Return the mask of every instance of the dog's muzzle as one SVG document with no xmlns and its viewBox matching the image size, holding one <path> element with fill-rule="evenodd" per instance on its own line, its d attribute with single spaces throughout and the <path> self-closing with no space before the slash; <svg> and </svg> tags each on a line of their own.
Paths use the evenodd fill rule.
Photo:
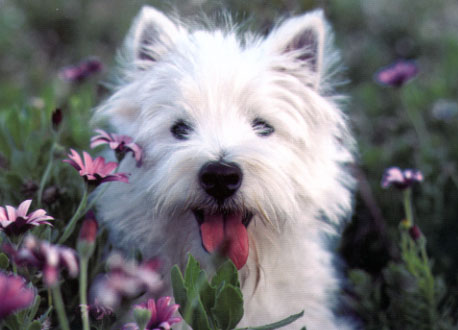
<svg viewBox="0 0 458 330">
<path fill-rule="evenodd" d="M 209 253 L 218 252 L 230 258 L 239 270 L 245 265 L 248 258 L 249 246 L 247 227 L 252 217 L 252 213 L 247 211 L 235 210 L 229 210 L 223 207 L 224 201 L 234 195 L 240 187 L 242 183 L 243 175 L 241 168 L 235 163 L 221 162 L 209 162 L 203 165 L 199 173 L 198 177 L 200 185 L 208 195 L 212 197 L 219 206 L 218 211 L 210 211 L 203 209 L 195 209 L 194 214 L 199 225 L 203 248 Z"/>
</svg>

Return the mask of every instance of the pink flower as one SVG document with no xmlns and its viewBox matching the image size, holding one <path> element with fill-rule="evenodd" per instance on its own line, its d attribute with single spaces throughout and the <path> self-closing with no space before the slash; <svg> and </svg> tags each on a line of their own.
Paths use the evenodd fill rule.
<svg viewBox="0 0 458 330">
<path fill-rule="evenodd" d="M 83 161 L 78 153 L 74 150 L 70 148 L 71 154 L 68 155 L 69 159 L 62 160 L 68 163 L 76 169 L 79 173 L 88 183 L 96 186 L 102 183 L 112 181 L 119 181 L 123 182 L 128 183 L 128 179 L 127 174 L 123 173 L 119 173 L 109 174 L 117 168 L 117 163 L 113 162 L 105 163 L 105 159 L 100 156 L 93 160 L 87 152 L 83 152 L 84 162 Z"/>
<path fill-rule="evenodd" d="M 99 276 L 95 281 L 91 290 L 93 297 L 99 301 L 102 306 L 115 309 L 119 304 L 123 298 L 132 298 L 144 293 L 152 293 L 156 291 L 161 287 L 162 283 L 160 279 L 160 275 L 156 272 L 157 262 L 153 260 L 143 262 L 139 265 L 133 261 L 127 261 L 119 254 L 113 254 L 108 258 L 107 263 L 110 270 L 107 274 Z"/>
<path fill-rule="evenodd" d="M 402 170 L 398 167 L 391 167 L 386 169 L 383 175 L 381 184 L 384 189 L 392 185 L 399 189 L 403 190 L 412 186 L 416 182 L 421 182 L 423 179 L 423 175 L 419 170 L 409 169 Z"/>
<path fill-rule="evenodd" d="M 135 308 L 148 309 L 151 313 L 151 317 L 149 321 L 146 326 L 145 330 L 156 330 L 171 329 L 171 325 L 181 322 L 181 317 L 174 317 L 173 315 L 178 309 L 180 305 L 174 304 L 170 305 L 171 297 L 163 297 L 158 299 L 156 304 L 155 299 L 150 299 L 145 303 L 135 306 Z M 124 325 L 123 329 L 138 329 L 134 323 L 130 323 L 125 325 Z"/>
<path fill-rule="evenodd" d="M 36 210 L 29 214 L 27 214 L 29 208 L 31 204 L 32 200 L 26 200 L 21 203 L 17 209 L 13 207 L 8 205 L 4 207 L 0 207 L 0 230 L 2 230 L 8 235 L 18 235 L 23 233 L 32 227 L 37 226 L 43 224 L 52 225 L 46 220 L 53 220 L 54 218 L 46 214 L 46 210 L 40 209 Z"/>
<path fill-rule="evenodd" d="M 124 157 L 127 152 L 131 151 L 136 161 L 138 166 L 140 165 L 142 156 L 142 151 L 140 147 L 136 144 L 132 142 L 134 140 L 130 137 L 125 135 L 121 135 L 112 133 L 108 133 L 101 129 L 97 129 L 96 132 L 100 134 L 91 138 L 91 148 L 94 148 L 100 145 L 104 144 L 108 144 L 111 149 L 115 150 L 119 161 Z"/>
<path fill-rule="evenodd" d="M 414 61 L 400 60 L 392 64 L 379 70 L 375 76 L 376 81 L 383 85 L 387 85 L 395 87 L 399 87 L 403 85 L 410 80 L 416 76 L 418 72 L 417 66 Z"/>
<path fill-rule="evenodd" d="M 38 268 L 43 274 L 44 283 L 48 286 L 55 286 L 58 282 L 59 270 L 63 268 L 67 269 L 70 276 L 75 277 L 78 275 L 79 269 L 77 257 L 75 251 L 70 248 L 58 245 L 53 245 L 46 241 L 39 241 L 34 237 L 30 235 L 25 238 L 21 248 L 16 250 L 13 246 L 6 244 L 3 246 L 3 250 L 9 254 L 17 265 L 24 266 L 30 266 Z"/>
<path fill-rule="evenodd" d="M 72 82 L 81 82 L 90 76 L 101 71 L 103 68 L 103 64 L 98 60 L 93 58 L 91 59 L 87 59 L 76 65 L 64 67 L 59 73 L 59 77 L 64 80 Z"/>
<path fill-rule="evenodd" d="M 25 281 L 23 277 L 12 275 L 8 275 L 1 272 L 0 273 L 0 321 L 10 314 L 11 314 L 20 309 L 26 308 L 32 304 L 35 298 L 35 291 L 31 288 L 25 287 Z"/>
</svg>

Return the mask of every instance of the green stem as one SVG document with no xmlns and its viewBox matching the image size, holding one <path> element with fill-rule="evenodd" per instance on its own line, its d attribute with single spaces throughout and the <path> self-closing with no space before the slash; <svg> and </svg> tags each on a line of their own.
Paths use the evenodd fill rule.
<svg viewBox="0 0 458 330">
<path fill-rule="evenodd" d="M 89 320 L 87 300 L 87 277 L 88 259 L 85 257 L 80 257 L 80 271 L 79 284 L 80 304 L 82 321 L 84 330 L 90 330 Z"/>
<path fill-rule="evenodd" d="M 44 188 L 48 180 L 49 176 L 51 172 L 54 159 L 54 151 L 57 145 L 56 139 L 57 140 L 56 136 L 54 136 L 54 140 L 53 142 L 50 150 L 48 163 L 46 167 L 45 171 L 41 179 L 38 192 L 37 198 L 37 202 L 39 209 L 42 205 L 42 196 Z"/>
<path fill-rule="evenodd" d="M 421 147 L 427 147 L 427 142 L 429 142 L 430 138 L 428 130 L 427 130 L 425 122 L 421 115 L 417 112 L 413 111 L 407 104 L 404 99 L 405 98 L 401 98 L 401 103 L 406 111 L 408 119 L 409 119 L 414 129 Z M 411 89 L 408 92 L 412 93 Z"/>
<path fill-rule="evenodd" d="M 51 289 L 52 291 L 54 302 L 54 306 L 56 310 L 59 321 L 60 327 L 60 329 L 65 330 L 70 330 L 70 329 L 69 325 L 64 306 L 63 300 L 60 289 L 59 285 L 56 285 Z"/>
<path fill-rule="evenodd" d="M 408 188 L 404 190 L 403 195 L 403 201 L 405 212 L 406 218 L 410 225 L 411 226 L 413 226 L 414 222 L 413 215 L 411 199 L 411 190 L 412 189 Z"/>
<path fill-rule="evenodd" d="M 82 215 L 84 210 L 87 203 L 88 193 L 88 189 L 86 185 L 83 192 L 83 195 L 79 205 L 75 213 L 66 226 L 62 236 L 61 237 L 58 242 L 58 244 L 63 244 L 69 237 L 73 232 L 77 221 Z"/>
<path fill-rule="evenodd" d="M 102 196 L 109 186 L 109 181 L 108 183 L 104 183 L 106 184 L 102 187 L 100 187 L 98 193 L 97 191 L 97 195 L 92 198 L 85 209 L 85 213 L 87 213 L 94 205 L 97 200 Z"/>
<path fill-rule="evenodd" d="M 51 307 L 52 307 L 53 303 L 52 294 L 50 289 L 48 287 L 47 291 L 48 297 L 48 306 Z"/>
</svg>

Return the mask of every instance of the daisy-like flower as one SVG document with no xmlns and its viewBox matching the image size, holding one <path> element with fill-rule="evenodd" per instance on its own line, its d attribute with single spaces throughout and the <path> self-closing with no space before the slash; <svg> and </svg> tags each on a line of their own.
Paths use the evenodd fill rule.
<svg viewBox="0 0 458 330">
<path fill-rule="evenodd" d="M 21 234 L 25 232 L 32 227 L 37 226 L 43 224 L 52 225 L 46 220 L 53 220 L 54 218 L 46 214 L 46 210 L 40 209 L 36 210 L 29 214 L 27 213 L 31 204 L 32 200 L 26 200 L 21 203 L 17 209 L 13 207 L 8 205 L 4 207 L 0 207 L 0 230 L 4 231 L 8 235 L 17 235 Z"/>
<path fill-rule="evenodd" d="M 78 275 L 79 269 L 76 253 L 73 249 L 58 245 L 53 245 L 46 241 L 39 241 L 34 237 L 30 235 L 24 239 L 24 242 L 20 248 L 16 250 L 13 246 L 6 244 L 3 246 L 3 250 L 11 256 L 13 260 L 13 262 L 20 266 L 31 266 L 36 268 L 43 272 L 43 279 L 45 284 L 50 287 L 56 285 L 58 282 L 59 269 L 66 268 L 71 277 L 75 277 Z"/>
<path fill-rule="evenodd" d="M 0 271 L 0 321 L 9 315 L 13 313 L 18 310 L 25 308 L 31 305 L 35 298 L 35 290 L 32 289 L 25 286 L 25 279 L 19 276 L 12 275 L 8 275 Z"/>
<path fill-rule="evenodd" d="M 420 182 L 424 179 L 421 171 L 413 169 L 406 169 L 402 170 L 398 167 L 391 167 L 386 169 L 383 175 L 381 184 L 384 189 L 392 185 L 399 189 L 403 190 L 412 186 L 416 182 Z"/>
<path fill-rule="evenodd" d="M 107 263 L 110 270 L 107 274 L 101 275 L 95 280 L 91 290 L 94 300 L 97 299 L 100 304 L 106 307 L 114 309 L 118 306 L 122 299 L 135 297 L 143 293 L 152 293 L 157 291 L 162 285 L 159 274 L 156 272 L 157 264 L 154 260 L 142 262 L 140 265 L 133 261 L 126 261 L 120 254 L 113 254 L 108 258 Z"/>
<path fill-rule="evenodd" d="M 86 152 L 83 152 L 84 163 L 83 161 L 78 153 L 74 150 L 70 148 L 71 154 L 68 155 L 69 159 L 62 160 L 75 168 L 79 173 L 88 183 L 92 185 L 97 186 L 102 183 L 112 181 L 119 181 L 123 182 L 128 183 L 128 179 L 127 174 L 123 173 L 116 173 L 110 174 L 115 170 L 117 166 L 117 162 L 109 162 L 105 163 L 105 159 L 100 156 L 94 159 Z"/>
<path fill-rule="evenodd" d="M 416 76 L 418 72 L 418 68 L 414 61 L 404 60 L 400 60 L 396 62 L 379 70 L 375 76 L 376 81 L 383 85 L 386 85 L 396 87 L 400 87 L 410 80 Z"/>
<path fill-rule="evenodd" d="M 110 145 L 108 146 L 115 151 L 119 162 L 122 160 L 127 152 L 132 152 L 138 166 L 140 166 L 142 157 L 142 151 L 140 147 L 136 144 L 132 142 L 134 140 L 130 137 L 125 135 L 121 135 L 112 133 L 108 133 L 102 129 L 98 129 L 94 131 L 99 134 L 91 138 L 91 148 L 94 148 L 100 145 L 106 144 Z"/>
<path fill-rule="evenodd" d="M 156 303 L 154 299 L 150 299 L 145 303 L 135 306 L 136 309 L 145 309 L 151 312 L 151 316 L 144 330 L 158 330 L 171 329 L 171 325 L 181 322 L 181 318 L 173 316 L 178 309 L 180 305 L 174 304 L 170 305 L 171 297 L 161 297 Z M 123 330 L 137 330 L 139 329 L 137 325 L 133 323 L 129 323 L 123 326 Z"/>
<path fill-rule="evenodd" d="M 65 67 L 59 71 L 59 77 L 64 80 L 71 82 L 81 82 L 90 76 L 103 70 L 103 65 L 98 59 L 93 58 L 82 61 L 80 64 Z"/>
</svg>

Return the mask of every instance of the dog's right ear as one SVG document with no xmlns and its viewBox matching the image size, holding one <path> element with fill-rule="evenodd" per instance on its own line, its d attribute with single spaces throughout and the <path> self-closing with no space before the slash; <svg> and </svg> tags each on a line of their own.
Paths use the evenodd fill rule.
<svg viewBox="0 0 458 330">
<path fill-rule="evenodd" d="M 182 29 L 162 13 L 150 6 L 144 6 L 136 17 L 128 34 L 125 43 L 127 54 L 126 54 L 138 69 L 143 70 L 148 68 L 157 61 L 173 47 L 176 39 L 183 31 Z"/>
</svg>

